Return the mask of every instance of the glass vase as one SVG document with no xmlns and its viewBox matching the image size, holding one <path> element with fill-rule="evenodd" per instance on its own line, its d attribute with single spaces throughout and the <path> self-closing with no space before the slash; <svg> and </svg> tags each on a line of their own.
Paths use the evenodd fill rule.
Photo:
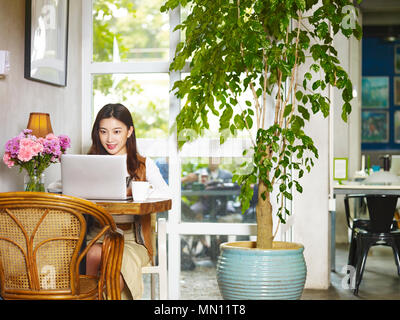
<svg viewBox="0 0 400 320">
<path fill-rule="evenodd" d="M 30 174 L 26 174 L 24 178 L 24 190 L 27 191 L 41 192 L 45 192 L 45 186 L 44 181 L 45 177 L 44 173 L 37 173 L 36 171 Z"/>
</svg>

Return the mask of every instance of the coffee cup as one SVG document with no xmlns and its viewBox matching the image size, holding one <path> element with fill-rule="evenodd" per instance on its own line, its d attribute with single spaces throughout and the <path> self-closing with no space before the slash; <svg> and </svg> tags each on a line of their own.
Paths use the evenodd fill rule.
<svg viewBox="0 0 400 320">
<path fill-rule="evenodd" d="M 131 184 L 132 192 L 132 196 L 134 201 L 145 201 L 150 195 L 154 190 L 154 189 L 150 184 L 149 182 L 145 181 L 132 181 Z"/>
</svg>

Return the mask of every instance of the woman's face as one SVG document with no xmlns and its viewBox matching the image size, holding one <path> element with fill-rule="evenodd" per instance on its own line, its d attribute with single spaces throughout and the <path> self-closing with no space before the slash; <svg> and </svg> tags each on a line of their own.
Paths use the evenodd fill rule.
<svg viewBox="0 0 400 320">
<path fill-rule="evenodd" d="M 109 154 L 114 155 L 119 155 L 126 154 L 126 141 L 131 135 L 133 131 L 133 127 L 128 128 L 124 123 L 114 118 L 107 118 L 101 120 L 99 124 L 99 135 L 100 141 L 103 146 Z"/>
</svg>

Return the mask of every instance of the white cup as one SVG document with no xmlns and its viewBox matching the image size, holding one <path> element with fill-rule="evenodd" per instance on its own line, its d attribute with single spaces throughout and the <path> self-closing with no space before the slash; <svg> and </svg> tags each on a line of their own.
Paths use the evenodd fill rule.
<svg viewBox="0 0 400 320">
<path fill-rule="evenodd" d="M 154 190 L 154 189 L 150 184 L 149 182 L 145 181 L 132 181 L 131 184 L 132 192 L 132 196 L 134 201 L 145 201 L 150 195 Z"/>
</svg>

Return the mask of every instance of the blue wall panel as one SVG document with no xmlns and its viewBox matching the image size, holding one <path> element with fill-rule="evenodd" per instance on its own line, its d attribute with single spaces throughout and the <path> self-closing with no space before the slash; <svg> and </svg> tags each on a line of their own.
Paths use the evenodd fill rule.
<svg viewBox="0 0 400 320">
<path fill-rule="evenodd" d="M 393 76 L 400 76 L 400 74 L 395 74 L 394 61 L 394 51 L 395 45 L 399 45 L 400 42 L 388 43 L 390 42 L 385 42 L 380 38 L 366 37 L 362 39 L 362 76 L 385 76 L 389 77 L 389 109 L 363 109 L 366 110 L 370 110 L 389 111 L 389 143 L 362 143 L 361 147 L 362 151 L 379 150 L 400 150 L 400 144 L 394 142 L 394 112 L 400 110 L 400 106 L 394 106 Z"/>
</svg>

